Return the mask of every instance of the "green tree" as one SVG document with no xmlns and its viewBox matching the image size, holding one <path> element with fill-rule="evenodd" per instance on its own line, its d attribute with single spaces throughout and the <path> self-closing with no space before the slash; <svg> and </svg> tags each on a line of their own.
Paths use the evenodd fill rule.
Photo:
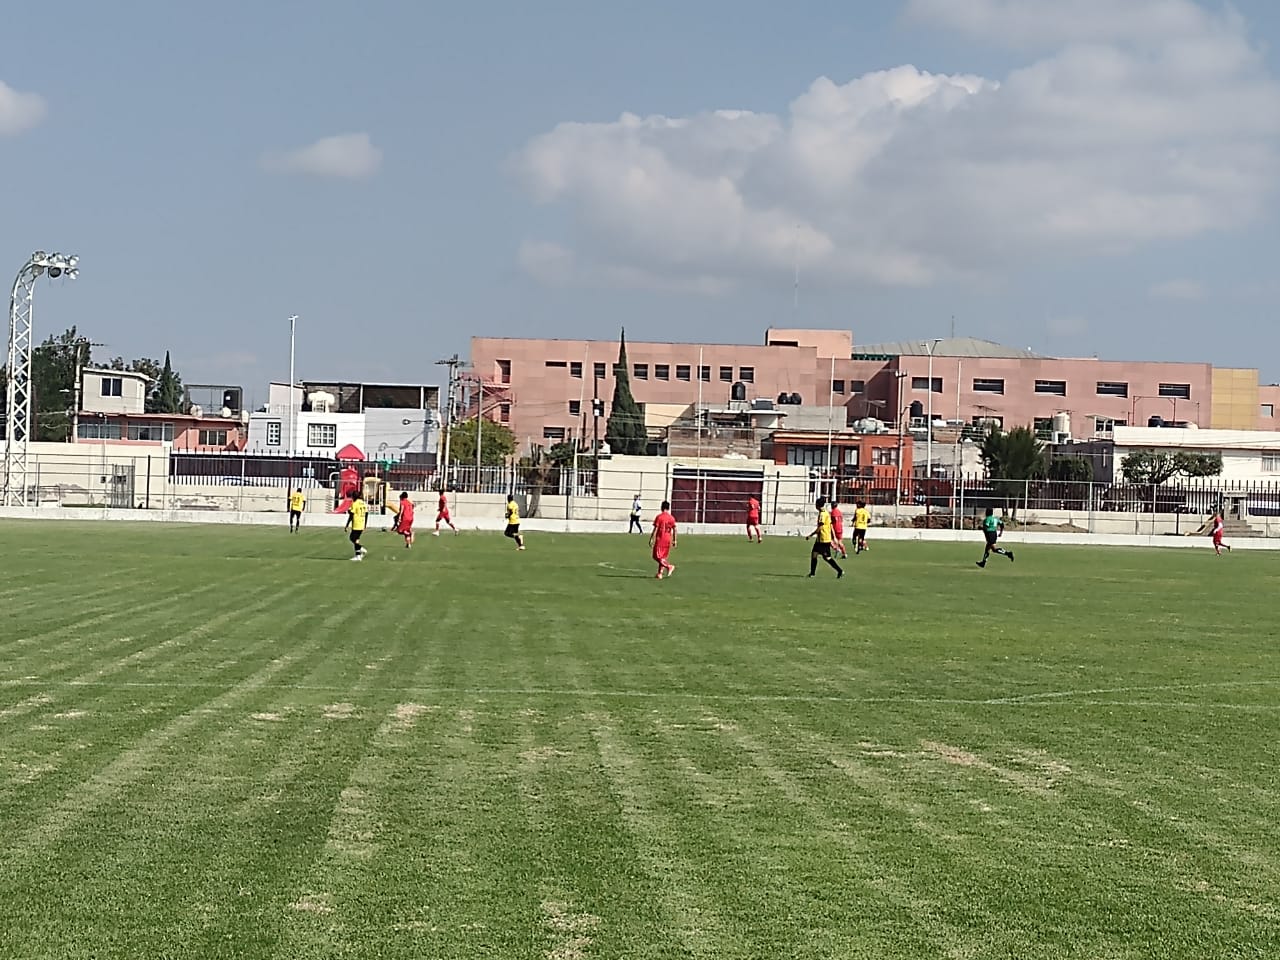
<svg viewBox="0 0 1280 960">
<path fill-rule="evenodd" d="M 472 418 L 455 424 L 451 427 L 449 442 L 451 460 L 467 465 L 475 464 L 477 423 L 481 424 L 481 465 L 501 465 L 514 453 L 516 445 L 514 433 L 506 426 L 488 419 L 489 418 Z"/>
<path fill-rule="evenodd" d="M 630 386 L 624 329 L 620 341 L 619 357 L 615 369 L 615 387 L 610 415 L 606 425 L 605 438 L 612 454 L 625 455 L 644 455 L 648 446 L 643 412 L 633 397 Z"/>
<path fill-rule="evenodd" d="M 181 377 L 173 370 L 169 352 L 166 351 L 163 365 L 153 384 L 152 389 L 147 399 L 146 411 L 150 413 L 183 413 L 187 409 Z"/>
<path fill-rule="evenodd" d="M 995 493 L 1004 499 L 1007 505 L 1012 503 L 1015 517 L 1018 496 L 1025 492 L 1029 480 L 1044 478 L 1045 472 L 1044 447 L 1028 426 L 1014 427 L 1006 433 L 997 428 L 992 429 L 983 439 L 980 454 Z"/>
<path fill-rule="evenodd" d="M 1218 453 L 1163 452 L 1151 450 L 1138 450 L 1125 456 L 1120 463 L 1126 481 L 1137 484 L 1158 485 L 1176 477 L 1207 477 L 1220 475 L 1223 468 L 1222 455 Z"/>
<path fill-rule="evenodd" d="M 31 405 L 33 424 L 31 440 L 60 443 L 70 438 L 71 410 L 75 403 L 75 383 L 77 363 L 87 365 L 91 362 L 91 348 L 86 338 L 80 335 L 74 326 L 56 336 L 50 336 L 32 350 Z"/>
<path fill-rule="evenodd" d="M 1092 461 L 1085 457 L 1075 456 L 1056 457 L 1050 462 L 1047 473 L 1050 480 L 1065 482 L 1087 483 L 1092 482 L 1094 474 Z"/>
</svg>

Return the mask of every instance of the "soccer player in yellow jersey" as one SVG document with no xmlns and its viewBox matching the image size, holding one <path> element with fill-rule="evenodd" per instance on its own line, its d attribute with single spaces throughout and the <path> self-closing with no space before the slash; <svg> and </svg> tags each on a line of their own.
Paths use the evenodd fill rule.
<svg viewBox="0 0 1280 960">
<path fill-rule="evenodd" d="M 816 506 L 819 512 L 816 528 L 806 539 L 817 538 L 811 552 L 809 578 L 815 577 L 819 558 L 824 559 L 826 563 L 836 571 L 838 580 L 843 577 L 843 571 L 832 555 L 834 535 L 832 518 L 826 507 L 826 499 L 821 497 L 816 501 Z"/>
<path fill-rule="evenodd" d="M 353 561 L 361 561 L 367 552 L 361 543 L 361 538 L 367 524 L 368 504 L 363 500 L 361 492 L 357 491 L 352 494 L 352 500 L 348 513 L 348 517 L 345 529 L 349 531 L 349 537 L 354 549 Z"/>
<path fill-rule="evenodd" d="M 505 511 L 506 525 L 504 536 L 513 539 L 517 546 L 517 550 L 525 550 L 523 538 L 520 532 L 520 522 L 519 509 L 513 494 L 508 494 Z"/>
<path fill-rule="evenodd" d="M 868 549 L 866 542 L 866 536 L 870 521 L 870 512 L 865 501 L 859 501 L 856 506 L 854 517 L 854 528 L 855 554 L 860 553 Z"/>
<path fill-rule="evenodd" d="M 300 486 L 296 491 L 290 494 L 288 499 L 289 523 L 291 533 L 296 533 L 299 529 L 302 516 L 306 503 L 306 498 Z"/>
</svg>

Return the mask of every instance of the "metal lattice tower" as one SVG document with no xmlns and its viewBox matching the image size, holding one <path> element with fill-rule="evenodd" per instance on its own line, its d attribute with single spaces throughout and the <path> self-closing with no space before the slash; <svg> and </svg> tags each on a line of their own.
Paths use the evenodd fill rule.
<svg viewBox="0 0 1280 960">
<path fill-rule="evenodd" d="M 15 280 L 11 297 L 6 396 L 5 463 L 3 506 L 26 506 L 28 502 L 28 449 L 31 426 L 31 384 L 33 344 L 33 306 L 36 281 L 42 276 L 76 278 L 78 257 L 36 251 L 20 271 Z"/>
</svg>

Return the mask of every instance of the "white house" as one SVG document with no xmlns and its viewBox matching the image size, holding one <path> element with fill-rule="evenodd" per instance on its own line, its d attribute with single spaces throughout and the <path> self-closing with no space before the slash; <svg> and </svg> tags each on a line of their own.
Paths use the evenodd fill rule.
<svg viewBox="0 0 1280 960">
<path fill-rule="evenodd" d="M 436 453 L 440 429 L 440 416 L 436 409 L 404 406 L 388 407 L 368 405 L 379 402 L 394 390 L 411 398 L 415 390 L 425 403 L 438 397 L 438 388 L 393 386 L 359 385 L 343 394 L 323 389 L 275 383 L 269 385 L 268 403 L 250 415 L 245 453 L 331 457 L 348 445 L 356 446 L 367 459 L 423 460 Z M 291 431 L 296 423 L 296 442 L 291 439 Z"/>
<path fill-rule="evenodd" d="M 89 413 L 116 414 L 141 414 L 145 412 L 146 397 L 150 388 L 151 378 L 137 372 L 94 368 L 84 368 L 81 372 L 81 395 L 80 410 Z"/>
<path fill-rule="evenodd" d="M 1147 450 L 1162 452 L 1220 453 L 1223 460 L 1222 480 L 1235 483 L 1280 480 L 1280 431 L 1222 430 L 1186 428 L 1118 427 L 1113 429 L 1114 462 L 1117 479 L 1122 473 L 1122 463 L 1125 456 L 1136 451 Z"/>
</svg>

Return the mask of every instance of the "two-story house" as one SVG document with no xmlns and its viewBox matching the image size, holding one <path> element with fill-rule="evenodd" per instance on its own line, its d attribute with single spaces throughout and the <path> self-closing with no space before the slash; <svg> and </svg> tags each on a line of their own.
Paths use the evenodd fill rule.
<svg viewBox="0 0 1280 960">
<path fill-rule="evenodd" d="M 208 412 L 194 404 L 184 413 L 146 413 L 146 399 L 152 384 L 151 378 L 138 372 L 95 368 L 82 370 L 79 408 L 73 442 L 83 441 L 149 445 L 166 444 L 177 450 L 205 452 L 237 451 L 243 448 L 246 435 L 245 414 L 241 411 L 224 407 L 215 412 Z"/>
</svg>

